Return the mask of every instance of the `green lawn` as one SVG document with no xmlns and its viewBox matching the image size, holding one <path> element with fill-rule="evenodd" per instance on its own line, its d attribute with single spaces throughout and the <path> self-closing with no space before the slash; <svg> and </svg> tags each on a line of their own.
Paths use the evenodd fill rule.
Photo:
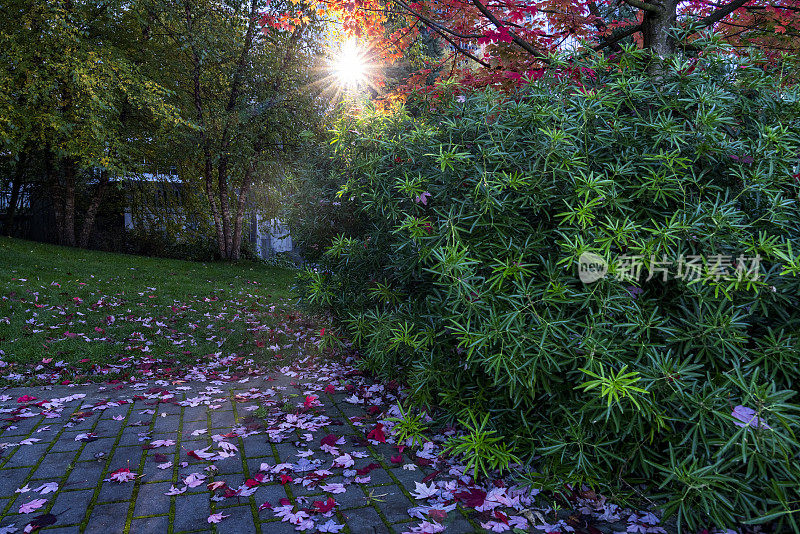
<svg viewBox="0 0 800 534">
<path fill-rule="evenodd" d="M 0 237 L 0 362 L 0 381 L 15 383 L 81 381 L 169 373 L 176 368 L 233 357 L 252 358 L 256 364 L 272 362 L 297 350 L 308 336 L 301 333 L 311 327 L 291 311 L 289 288 L 294 272 L 251 262 L 228 263 L 200 263 L 81 250 Z"/>
</svg>

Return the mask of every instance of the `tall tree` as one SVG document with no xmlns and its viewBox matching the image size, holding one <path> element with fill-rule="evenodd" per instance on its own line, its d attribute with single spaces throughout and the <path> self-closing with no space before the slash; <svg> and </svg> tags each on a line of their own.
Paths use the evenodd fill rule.
<svg viewBox="0 0 800 534">
<path fill-rule="evenodd" d="M 143 76 L 131 57 L 125 38 L 130 28 L 130 12 L 128 3 L 122 0 L 109 0 L 101 3 L 77 0 L 58 0 L 43 2 L 32 0 L 11 0 L 0 7 L 0 85 L 0 138 L 5 149 L 15 158 L 29 151 L 44 163 L 44 185 L 48 190 L 56 220 L 58 242 L 65 245 L 88 245 L 96 214 L 106 191 L 110 172 L 122 172 L 135 157 L 128 137 L 132 122 L 156 123 L 161 122 L 180 123 L 176 109 L 164 104 L 167 91 Z M 82 189 L 92 191 L 80 231 L 76 232 L 76 193 Z"/>
<path fill-rule="evenodd" d="M 150 32 L 153 50 L 161 48 L 163 55 L 174 54 L 167 69 L 159 68 L 166 81 L 171 80 L 176 88 L 174 101 L 194 123 L 194 128 L 185 130 L 186 148 L 197 163 L 197 174 L 204 190 L 221 258 L 239 259 L 251 187 L 274 177 L 272 164 L 279 160 L 290 161 L 297 145 L 298 132 L 308 127 L 319 106 L 313 101 L 317 91 L 312 88 L 312 68 L 319 52 L 309 9 L 298 4 L 249 0 L 222 4 L 209 0 L 181 0 L 176 2 L 153 0 L 140 3 L 142 18 Z M 279 14 L 291 13 L 297 24 L 283 27 L 263 27 L 261 20 L 272 13 Z"/>
</svg>

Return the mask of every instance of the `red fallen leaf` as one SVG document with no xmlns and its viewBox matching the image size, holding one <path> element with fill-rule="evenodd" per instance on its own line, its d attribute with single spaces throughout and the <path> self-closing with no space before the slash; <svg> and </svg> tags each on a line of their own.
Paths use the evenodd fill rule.
<svg viewBox="0 0 800 534">
<path fill-rule="evenodd" d="M 447 514 L 444 510 L 436 509 L 429 509 L 428 512 L 428 516 L 440 523 L 446 518 Z"/>
<path fill-rule="evenodd" d="M 386 442 L 385 434 L 383 430 L 384 426 L 382 423 L 378 423 L 373 430 L 368 433 L 367 436 L 368 439 L 372 439 L 382 443 Z"/>
<path fill-rule="evenodd" d="M 324 388 L 324 392 L 329 394 L 333 394 L 335 391 L 335 386 L 332 384 L 330 384 Z"/>
<path fill-rule="evenodd" d="M 486 497 L 486 492 L 477 488 L 469 488 L 469 489 L 459 492 L 453 494 L 454 497 L 463 503 L 466 507 L 474 508 L 482 506 Z"/>
<path fill-rule="evenodd" d="M 282 498 L 279 500 L 279 504 L 283 506 L 290 505 L 291 503 L 291 501 L 287 498 Z"/>
<path fill-rule="evenodd" d="M 441 472 L 441 470 L 437 471 L 435 471 L 432 473 L 423 478 L 422 481 L 423 483 L 427 483 L 431 481 L 438 476 Z"/>
<path fill-rule="evenodd" d="M 495 509 L 494 514 L 495 518 L 499 519 L 502 522 L 507 525 L 508 523 L 508 516 L 507 516 L 500 511 Z"/>
<path fill-rule="evenodd" d="M 421 466 L 428 466 L 432 465 L 433 461 L 429 459 L 416 456 L 415 459 L 416 463 Z"/>
<path fill-rule="evenodd" d="M 332 434 L 330 434 L 321 439 L 321 445 L 327 445 L 332 447 L 336 445 L 336 441 L 340 438 Z"/>
<path fill-rule="evenodd" d="M 272 509 L 272 505 L 268 502 L 264 502 L 263 504 L 259 506 L 258 510 L 261 511 L 265 509 Z"/>
<path fill-rule="evenodd" d="M 30 396 L 26 394 L 18 398 L 17 401 L 19 403 L 29 402 L 37 399 L 37 397 Z"/>
<path fill-rule="evenodd" d="M 105 332 L 105 330 L 99 327 L 94 327 L 94 329 L 97 333 L 104 334 Z"/>
<path fill-rule="evenodd" d="M 283 474 L 280 475 L 281 484 L 284 485 L 289 482 L 293 481 L 293 479 L 291 476 Z"/>
<path fill-rule="evenodd" d="M 400 454 L 392 456 L 391 455 L 390 460 L 391 462 L 397 464 L 402 463 L 403 459 L 402 455 Z"/>
<path fill-rule="evenodd" d="M 306 408 L 310 408 L 313 404 L 318 398 L 319 397 L 312 395 L 310 395 L 305 397 L 304 406 Z"/>
<path fill-rule="evenodd" d="M 248 479 L 245 481 L 245 485 L 249 488 L 252 488 L 256 486 L 260 485 L 260 482 L 254 479 Z"/>
<path fill-rule="evenodd" d="M 77 336 L 77 334 L 76 333 L 72 333 L 68 331 L 65 331 L 63 335 L 68 338 L 76 338 Z"/>
<path fill-rule="evenodd" d="M 332 497 L 328 497 L 327 501 L 324 502 L 320 501 L 313 501 L 313 505 L 319 512 L 323 514 L 329 512 L 335 507 L 336 503 Z"/>
<path fill-rule="evenodd" d="M 380 468 L 380 465 L 376 463 L 371 463 L 361 469 L 356 469 L 357 475 L 362 476 L 366 475 L 375 469 Z"/>
<path fill-rule="evenodd" d="M 217 481 L 207 484 L 207 487 L 209 491 L 213 491 L 219 488 L 224 487 L 226 486 L 226 482 L 222 481 Z"/>
</svg>

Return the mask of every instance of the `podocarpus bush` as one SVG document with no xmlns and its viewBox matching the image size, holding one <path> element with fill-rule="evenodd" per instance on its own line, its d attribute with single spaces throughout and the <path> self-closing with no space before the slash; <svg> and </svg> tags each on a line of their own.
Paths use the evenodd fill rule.
<svg viewBox="0 0 800 534">
<path fill-rule="evenodd" d="M 340 316 L 370 371 L 405 378 L 416 403 L 441 407 L 455 420 L 488 419 L 517 454 L 538 470 L 528 478 L 543 484 L 588 484 L 617 498 L 647 496 L 688 526 L 775 520 L 797 532 L 800 503 L 800 421 L 795 393 L 800 379 L 800 167 L 800 93 L 754 67 L 711 52 L 695 60 L 675 60 L 655 78 L 639 66 L 640 57 L 633 51 L 619 64 L 596 58 L 586 65 L 566 64 L 559 75 L 547 75 L 513 96 L 482 92 L 460 96 L 443 91 L 441 104 L 421 119 L 401 112 L 347 117 L 337 133 L 337 152 L 346 165 L 343 196 L 354 199 L 370 222 L 362 234 L 338 237 L 326 253 L 329 269 L 305 273 L 303 285 L 308 302 L 329 307 Z M 608 275 L 590 284 L 579 279 L 580 258 L 594 253 L 608 263 Z"/>
</svg>

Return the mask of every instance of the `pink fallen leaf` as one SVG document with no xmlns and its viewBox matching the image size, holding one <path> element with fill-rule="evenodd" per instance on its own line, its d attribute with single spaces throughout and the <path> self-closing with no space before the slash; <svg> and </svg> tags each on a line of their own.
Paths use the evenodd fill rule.
<svg viewBox="0 0 800 534">
<path fill-rule="evenodd" d="M 172 485 L 169 491 L 164 493 L 166 495 L 177 495 L 185 493 L 189 487 L 185 486 L 180 489 Z"/>
<path fill-rule="evenodd" d="M 23 513 L 26 514 L 30 513 L 39 509 L 47 503 L 47 499 L 36 499 L 23 504 L 19 507 L 19 513 Z"/>
<path fill-rule="evenodd" d="M 122 468 L 114 471 L 106 481 L 115 481 L 121 483 L 129 482 L 135 479 L 137 475 L 131 472 L 129 468 Z"/>
<path fill-rule="evenodd" d="M 223 519 L 227 517 L 229 517 L 229 515 L 224 515 L 220 512 L 221 513 L 212 514 L 208 517 L 207 522 L 210 523 L 219 523 Z"/>
</svg>

